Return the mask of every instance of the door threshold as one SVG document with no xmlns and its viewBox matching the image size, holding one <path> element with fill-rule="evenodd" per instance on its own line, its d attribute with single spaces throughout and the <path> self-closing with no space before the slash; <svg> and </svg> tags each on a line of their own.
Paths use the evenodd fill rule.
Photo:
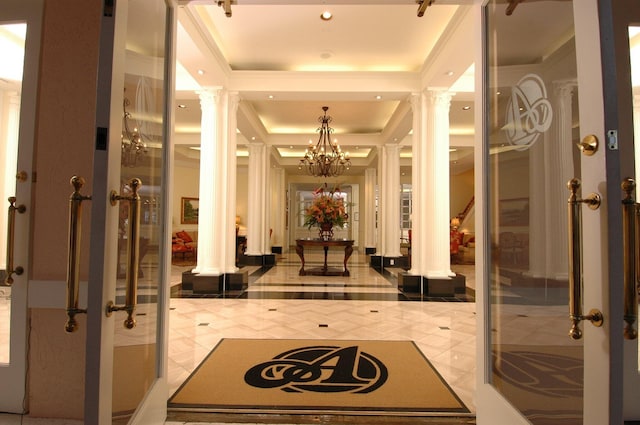
<svg viewBox="0 0 640 425">
<path fill-rule="evenodd" d="M 414 425 L 418 424 L 439 425 L 476 425 L 475 414 L 460 415 L 460 414 L 453 415 L 445 413 L 433 413 L 418 415 L 405 415 L 392 412 L 384 413 L 379 412 L 368 414 L 342 414 L 334 413 L 328 414 L 324 413 L 320 414 L 264 413 L 225 413 L 182 411 L 170 410 L 167 414 L 167 422 L 181 422 L 219 424 L 294 424 L 298 425 L 315 424 L 356 424 L 379 425 L 391 424 L 396 425 Z"/>
</svg>

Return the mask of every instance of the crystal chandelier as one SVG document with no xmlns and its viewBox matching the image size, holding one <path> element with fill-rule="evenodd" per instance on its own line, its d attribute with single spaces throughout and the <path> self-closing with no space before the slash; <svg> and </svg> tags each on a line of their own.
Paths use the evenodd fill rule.
<svg viewBox="0 0 640 425">
<path fill-rule="evenodd" d="M 125 97 L 123 101 L 123 131 L 121 137 L 121 161 L 123 166 L 131 167 L 135 167 L 138 161 L 143 155 L 147 153 L 147 147 L 143 140 L 142 134 L 136 126 L 131 131 L 129 124 L 129 120 L 131 120 L 131 113 L 126 110 L 130 103 L 129 99 Z"/>
<path fill-rule="evenodd" d="M 351 164 L 348 152 L 344 153 L 336 142 L 331 142 L 330 135 L 334 130 L 328 125 L 332 120 L 331 116 L 327 116 L 328 107 L 323 105 L 324 116 L 319 116 L 318 121 L 322 123 L 318 130 L 320 135 L 317 144 L 314 146 L 310 140 L 310 146 L 306 149 L 304 157 L 300 160 L 298 169 L 302 170 L 304 168 L 308 174 L 317 177 L 329 177 L 338 176 L 350 168 Z"/>
</svg>

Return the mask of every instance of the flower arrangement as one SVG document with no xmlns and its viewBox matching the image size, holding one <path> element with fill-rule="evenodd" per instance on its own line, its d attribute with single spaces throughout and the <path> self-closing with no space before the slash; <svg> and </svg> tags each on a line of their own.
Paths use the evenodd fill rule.
<svg viewBox="0 0 640 425">
<path fill-rule="evenodd" d="M 310 229 L 313 226 L 321 227 L 325 225 L 344 227 L 347 221 L 348 216 L 343 198 L 336 195 L 336 192 L 340 192 L 340 188 L 336 187 L 331 191 L 325 191 L 326 183 L 325 188 L 321 187 L 314 191 L 314 198 L 312 203 L 305 211 L 304 215 L 305 219 L 304 226 Z"/>
</svg>

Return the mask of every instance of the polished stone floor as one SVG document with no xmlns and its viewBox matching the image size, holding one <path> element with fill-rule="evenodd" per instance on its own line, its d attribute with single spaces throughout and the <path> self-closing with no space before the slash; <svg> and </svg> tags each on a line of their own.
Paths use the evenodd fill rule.
<svg viewBox="0 0 640 425">
<path fill-rule="evenodd" d="M 413 340 L 468 408 L 474 413 L 476 308 L 472 294 L 475 287 L 474 267 L 469 265 L 451 265 L 454 271 L 467 276 L 467 286 L 471 295 L 463 294 L 449 298 L 407 296 L 398 289 L 396 275 L 402 269 L 392 268 L 378 271 L 370 267 L 368 256 L 354 252 L 349 262 L 350 276 L 298 276 L 300 261 L 295 253 L 278 255 L 277 266 L 266 269 L 255 267 L 244 268 L 250 275 L 248 288 L 223 296 L 194 294 L 180 288 L 181 274 L 193 266 L 173 266 L 171 284 L 169 347 L 169 367 L 168 376 L 171 396 L 222 338 L 271 338 Z M 24 417 L 0 414 L 0 424 L 29 423 L 76 424 L 72 421 L 58 421 L 40 422 L 34 418 Z M 308 268 L 319 267 L 323 261 L 322 252 L 305 252 Z M 338 267 L 342 264 L 342 254 L 329 252 L 328 264 Z M 0 300 L 0 314 L 8 315 L 8 302 Z M 0 339 L 5 335 L 0 324 Z"/>
<path fill-rule="evenodd" d="M 475 410 L 474 392 L 475 380 L 476 307 L 472 296 L 424 298 L 420 301 L 406 296 L 397 288 L 396 275 L 400 269 L 389 269 L 382 272 L 369 267 L 367 256 L 354 253 L 349 262 L 350 276 L 299 276 L 300 261 L 295 254 L 278 255 L 277 266 L 266 270 L 256 267 L 249 268 L 249 284 L 246 289 L 226 297 L 215 295 L 200 295 L 180 290 L 177 285 L 172 292 L 170 320 L 169 379 L 172 394 L 222 338 L 270 338 L 411 340 L 415 343 L 471 411 Z M 468 275 L 469 292 L 474 293 L 474 265 L 452 265 L 454 272 Z M 306 268 L 322 265 L 322 254 L 305 252 Z M 329 256 L 328 263 L 340 266 L 342 258 L 339 252 Z M 181 269 L 174 267 L 176 283 L 180 280 Z"/>
</svg>

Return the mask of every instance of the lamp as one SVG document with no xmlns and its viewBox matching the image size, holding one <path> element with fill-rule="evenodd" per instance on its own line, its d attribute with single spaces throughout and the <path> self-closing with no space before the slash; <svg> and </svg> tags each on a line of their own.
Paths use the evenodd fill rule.
<svg viewBox="0 0 640 425">
<path fill-rule="evenodd" d="M 319 134 L 319 139 L 316 145 L 312 145 L 310 140 L 310 146 L 306 149 L 304 157 L 300 160 L 298 168 L 302 170 L 304 168 L 308 174 L 317 177 L 332 177 L 341 175 L 344 171 L 349 169 L 351 165 L 349 154 L 343 152 L 337 142 L 331 142 L 330 135 L 334 130 L 328 125 L 332 121 L 332 117 L 327 115 L 328 106 L 323 106 L 324 116 L 320 116 L 318 120 L 322 125 L 318 128 Z"/>
<path fill-rule="evenodd" d="M 451 219 L 451 223 L 450 224 L 453 229 L 458 229 L 458 228 L 460 225 L 460 219 L 457 217 L 455 217 Z"/>
<path fill-rule="evenodd" d="M 129 126 L 129 121 L 131 118 L 131 113 L 126 110 L 130 103 L 129 99 L 125 97 L 123 101 L 123 132 L 121 136 L 121 159 L 122 165 L 129 167 L 136 167 L 139 158 L 147 152 L 147 146 L 143 141 L 142 133 L 138 131 L 138 127 L 134 127 L 132 132 Z"/>
</svg>

